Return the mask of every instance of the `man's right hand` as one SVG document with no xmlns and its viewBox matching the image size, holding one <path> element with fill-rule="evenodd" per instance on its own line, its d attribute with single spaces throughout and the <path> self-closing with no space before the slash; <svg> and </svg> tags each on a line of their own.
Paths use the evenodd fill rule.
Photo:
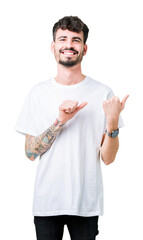
<svg viewBox="0 0 143 240">
<path fill-rule="evenodd" d="M 87 102 L 85 102 L 81 103 L 78 107 L 78 102 L 73 100 L 65 100 L 59 107 L 59 115 L 58 120 L 63 124 L 64 124 L 69 120 L 74 117 L 75 114 L 80 110 L 87 105 Z"/>
</svg>

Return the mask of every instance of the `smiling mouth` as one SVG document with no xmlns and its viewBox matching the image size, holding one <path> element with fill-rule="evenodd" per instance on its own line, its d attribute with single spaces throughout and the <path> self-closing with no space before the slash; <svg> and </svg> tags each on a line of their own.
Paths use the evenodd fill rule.
<svg viewBox="0 0 143 240">
<path fill-rule="evenodd" d="M 63 49 L 65 50 L 60 50 L 60 53 L 64 55 L 73 56 L 77 54 L 78 54 L 78 52 L 72 49 L 68 50 L 70 49 Z"/>
<path fill-rule="evenodd" d="M 65 51 L 60 52 L 64 55 L 72 56 L 77 54 L 75 53 L 77 52 Z"/>
</svg>

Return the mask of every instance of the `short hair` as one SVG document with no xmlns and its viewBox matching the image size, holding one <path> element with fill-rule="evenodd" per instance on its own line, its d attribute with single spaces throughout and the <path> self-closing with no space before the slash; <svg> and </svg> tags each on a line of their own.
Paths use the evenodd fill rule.
<svg viewBox="0 0 143 240">
<path fill-rule="evenodd" d="M 83 31 L 84 39 L 84 44 L 85 44 L 88 37 L 89 29 L 86 24 L 81 21 L 81 19 L 80 19 L 76 16 L 66 16 L 60 19 L 59 20 L 59 21 L 54 24 L 53 29 L 53 41 L 55 41 L 56 37 L 56 33 L 58 29 L 66 30 L 66 29 L 70 31 L 79 33 L 79 32 Z"/>
</svg>

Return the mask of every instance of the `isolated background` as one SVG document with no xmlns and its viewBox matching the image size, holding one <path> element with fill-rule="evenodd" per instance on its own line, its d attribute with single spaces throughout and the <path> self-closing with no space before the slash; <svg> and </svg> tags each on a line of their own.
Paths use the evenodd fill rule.
<svg viewBox="0 0 143 240">
<path fill-rule="evenodd" d="M 33 190 L 38 159 L 34 162 L 29 161 L 24 154 L 24 147 L 25 137 L 14 131 L 15 125 L 26 96 L 31 88 L 36 84 L 56 75 L 56 62 L 50 50 L 50 44 L 52 40 L 52 28 L 55 22 L 64 16 L 69 15 L 76 15 L 84 21 L 88 26 L 90 30 L 87 42 L 88 46 L 88 51 L 86 56 L 84 57 L 82 65 L 83 73 L 111 87 L 116 95 L 121 99 L 127 94 L 131 94 L 129 98 L 122 116 L 124 120 L 125 127 L 120 130 L 120 149 L 114 163 L 108 166 L 102 164 L 102 168 L 104 185 L 104 216 L 99 218 L 99 235 L 96 240 L 122 240 L 131 239 L 143 240 L 142 226 L 143 206 L 143 167 L 142 140 L 143 132 L 142 128 L 143 118 L 142 110 L 143 98 L 142 88 L 143 76 L 143 10 L 142 1 L 123 0 L 117 1 L 113 0 L 79 1 L 47 1 L 27 0 L 23 1 L 15 0 L 2 0 L 0 4 L 0 86 L 0 110 L 1 114 L 0 121 L 0 148 L 1 146 L 0 158 L 0 238 L 4 240 L 7 239 L 23 240 L 27 239 L 34 240 L 36 239 L 32 213 Z M 65 227 L 63 240 L 69 240 L 70 238 L 66 225 Z"/>
</svg>

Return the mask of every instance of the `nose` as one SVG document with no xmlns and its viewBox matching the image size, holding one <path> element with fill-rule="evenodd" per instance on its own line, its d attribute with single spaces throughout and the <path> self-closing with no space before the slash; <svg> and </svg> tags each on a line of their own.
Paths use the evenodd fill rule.
<svg viewBox="0 0 143 240">
<path fill-rule="evenodd" d="M 67 40 L 65 45 L 67 46 L 64 46 L 70 49 L 73 45 L 72 40 L 69 39 Z"/>
</svg>

